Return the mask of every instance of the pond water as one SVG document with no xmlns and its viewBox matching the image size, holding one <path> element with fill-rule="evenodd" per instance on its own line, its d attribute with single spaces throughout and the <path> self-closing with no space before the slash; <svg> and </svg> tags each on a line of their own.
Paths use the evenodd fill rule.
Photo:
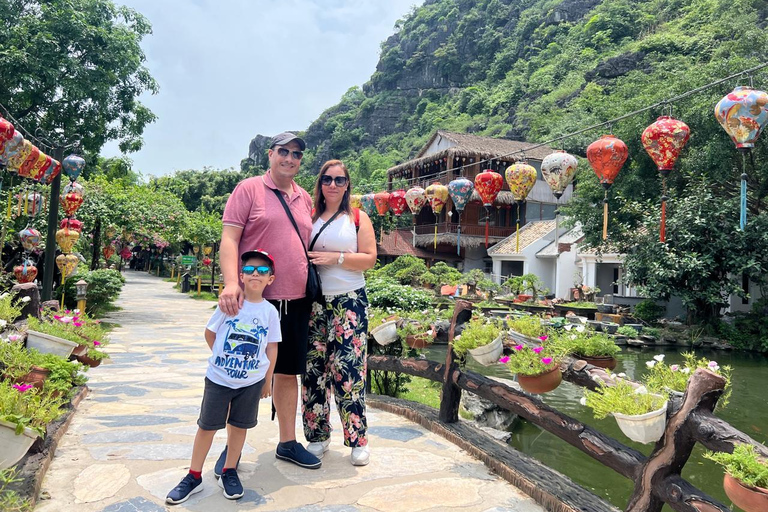
<svg viewBox="0 0 768 512">
<path fill-rule="evenodd" d="M 610 502 L 621 510 L 625 508 L 633 489 L 631 482 L 555 436 L 526 421 L 520 421 L 512 430 L 510 445 L 568 476 L 574 481 Z M 757 354 L 726 351 L 696 350 L 697 357 L 706 357 L 716 361 L 722 366 L 729 365 L 733 367 L 733 394 L 726 408 L 716 410 L 716 415 L 759 442 L 768 443 L 768 402 L 764 386 L 768 386 L 768 358 Z M 579 400 L 583 395 L 583 388 L 564 381 L 555 391 L 539 396 L 550 406 L 591 426 L 647 455 L 651 452 L 653 445 L 644 445 L 632 442 L 621 433 L 614 419 L 594 420 L 590 409 L 580 405 Z M 681 475 L 701 490 L 726 504 L 731 504 L 722 488 L 723 473 L 719 465 L 703 458 L 704 449 L 698 443 Z M 672 364 L 683 362 L 679 348 L 666 347 L 655 349 L 625 348 L 618 357 L 619 365 L 614 372 L 625 372 L 629 378 L 638 380 L 647 369 L 645 363 L 658 353 L 666 354 L 665 362 Z M 513 375 L 502 364 L 484 367 L 469 360 L 468 369 L 484 375 L 513 379 Z M 429 359 L 444 362 L 447 345 L 434 345 L 426 354 Z M 665 505 L 664 511 L 673 510 Z"/>
</svg>

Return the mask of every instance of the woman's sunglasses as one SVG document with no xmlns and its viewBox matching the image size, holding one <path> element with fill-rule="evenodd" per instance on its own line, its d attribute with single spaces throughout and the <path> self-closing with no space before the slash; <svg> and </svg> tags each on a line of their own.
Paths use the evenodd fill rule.
<svg viewBox="0 0 768 512">
<path fill-rule="evenodd" d="M 340 176 L 334 177 L 327 175 L 323 175 L 320 179 L 322 185 L 329 186 L 335 182 L 337 187 L 342 187 L 347 184 L 348 180 L 345 176 Z"/>
<path fill-rule="evenodd" d="M 277 151 L 278 155 L 285 158 L 286 157 L 290 154 L 292 155 L 294 159 L 299 160 L 301 160 L 303 156 L 303 152 L 299 151 L 291 151 L 285 148 L 282 148 L 282 147 L 277 149 Z"/>
<path fill-rule="evenodd" d="M 259 275 L 265 275 L 270 274 L 271 270 L 269 266 L 255 266 L 249 265 L 247 266 L 243 266 L 241 270 L 243 274 L 248 275 L 252 275 L 255 271 Z"/>
</svg>

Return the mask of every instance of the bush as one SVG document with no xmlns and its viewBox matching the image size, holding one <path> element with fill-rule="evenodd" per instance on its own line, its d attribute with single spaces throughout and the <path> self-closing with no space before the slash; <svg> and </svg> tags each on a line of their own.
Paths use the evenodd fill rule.
<svg viewBox="0 0 768 512">
<path fill-rule="evenodd" d="M 613 339 L 603 334 L 597 333 L 587 330 L 580 332 L 572 329 L 569 331 L 564 331 L 551 334 L 552 338 L 549 342 L 561 348 L 564 353 L 569 353 L 589 357 L 614 357 L 622 351 L 615 343 Z"/>
<path fill-rule="evenodd" d="M 125 283 L 125 279 L 120 271 L 109 269 L 97 269 L 97 270 L 78 273 L 68 278 L 64 287 L 65 306 L 73 310 L 77 304 L 75 283 L 81 279 L 88 283 L 86 309 L 89 314 L 97 316 L 109 309 L 112 304 L 117 298 Z M 57 290 L 57 298 L 61 300 L 61 286 Z"/>
<path fill-rule="evenodd" d="M 464 355 L 469 350 L 486 345 L 498 337 L 501 329 L 498 322 L 493 320 L 485 320 L 481 318 L 473 318 L 465 327 L 462 331 L 461 335 L 456 338 L 453 343 L 454 352 L 459 356 Z"/>
<path fill-rule="evenodd" d="M 727 339 L 735 348 L 768 352 L 768 298 L 764 298 L 757 301 L 752 307 L 749 313 L 737 313 L 732 326 L 721 321 L 718 334 Z"/>
<path fill-rule="evenodd" d="M 632 338 L 636 338 L 638 335 L 638 331 L 632 327 L 626 326 L 620 326 L 617 330 L 617 334 L 624 336 L 626 336 Z"/>
<path fill-rule="evenodd" d="M 537 338 L 545 334 L 545 330 L 541 323 L 539 316 L 521 316 L 507 321 L 507 324 L 511 330 L 532 338 Z"/>
<path fill-rule="evenodd" d="M 768 464 L 760 460 L 753 446 L 742 444 L 736 444 L 733 453 L 717 452 L 718 453 L 710 452 L 705 454 L 704 457 L 722 465 L 727 473 L 746 486 L 764 488 L 768 487 Z"/>
<path fill-rule="evenodd" d="M 652 299 L 646 299 L 636 305 L 634 311 L 634 316 L 643 321 L 649 323 L 654 323 L 666 312 L 666 308 L 657 304 Z"/>
<path fill-rule="evenodd" d="M 386 265 L 375 271 L 369 271 L 368 275 L 373 278 L 387 278 L 397 280 L 400 284 L 407 285 L 418 282 L 427 269 L 425 262 L 422 259 L 409 255 L 400 256 L 391 263 Z"/>
<path fill-rule="evenodd" d="M 384 279 L 377 278 L 368 281 L 366 286 L 367 295 L 371 306 L 381 308 L 394 308 L 402 310 L 425 309 L 430 305 L 432 297 L 431 293 L 408 286 L 400 285 Z"/>
</svg>

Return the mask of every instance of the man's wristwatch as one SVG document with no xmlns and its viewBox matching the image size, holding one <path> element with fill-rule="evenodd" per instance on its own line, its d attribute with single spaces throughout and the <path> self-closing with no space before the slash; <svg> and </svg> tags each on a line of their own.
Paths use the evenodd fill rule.
<svg viewBox="0 0 768 512">
<path fill-rule="evenodd" d="M 344 253 L 342 252 L 341 251 L 338 259 L 337 262 L 338 265 L 342 265 L 344 261 Z"/>
</svg>

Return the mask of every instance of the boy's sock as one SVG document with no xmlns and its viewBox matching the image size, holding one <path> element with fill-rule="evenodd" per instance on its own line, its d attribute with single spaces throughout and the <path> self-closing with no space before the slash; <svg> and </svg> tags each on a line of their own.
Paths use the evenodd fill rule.
<svg viewBox="0 0 768 512">
<path fill-rule="evenodd" d="M 202 472 L 200 471 L 194 471 L 190 469 L 189 472 L 195 479 L 201 479 L 202 477 Z"/>
<path fill-rule="evenodd" d="M 223 468 L 222 472 L 226 472 L 228 470 L 233 468 Z"/>
</svg>

